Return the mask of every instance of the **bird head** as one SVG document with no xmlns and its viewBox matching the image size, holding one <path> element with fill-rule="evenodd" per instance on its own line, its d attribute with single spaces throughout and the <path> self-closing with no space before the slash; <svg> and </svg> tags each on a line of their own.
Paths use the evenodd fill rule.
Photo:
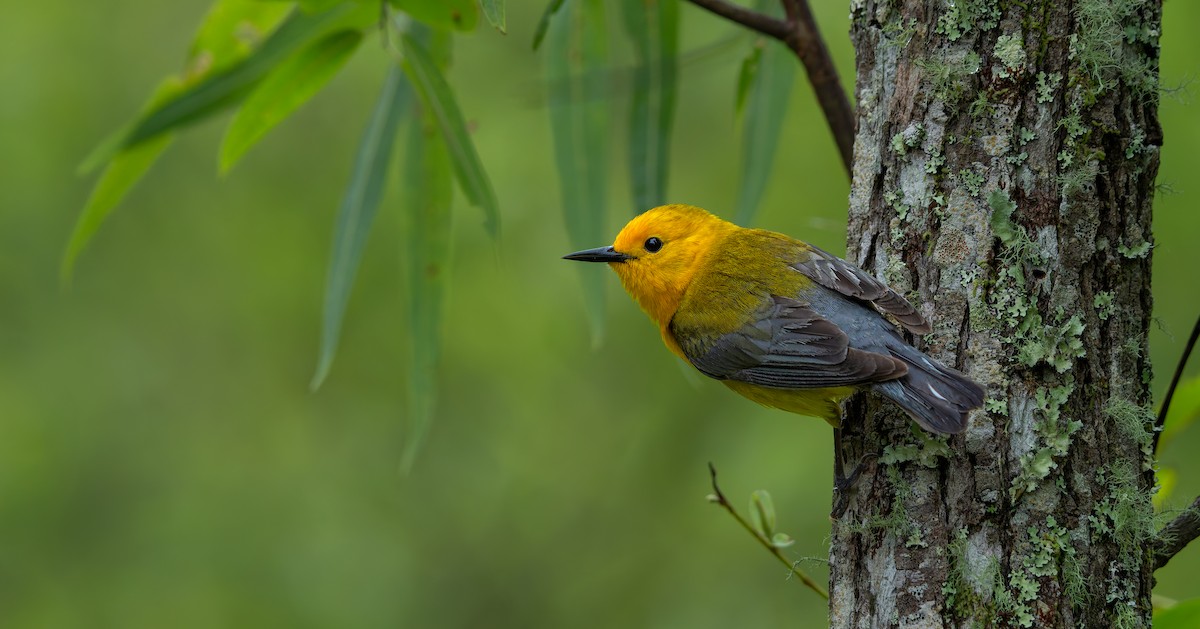
<svg viewBox="0 0 1200 629">
<path fill-rule="evenodd" d="M 619 276 L 626 290 L 657 323 L 666 326 L 678 307 L 704 256 L 730 232 L 736 230 L 736 226 L 721 219 L 698 207 L 675 204 L 656 207 L 632 219 L 620 232 L 611 246 L 581 251 L 567 255 L 565 259 L 592 262 L 606 262 Z"/>
</svg>

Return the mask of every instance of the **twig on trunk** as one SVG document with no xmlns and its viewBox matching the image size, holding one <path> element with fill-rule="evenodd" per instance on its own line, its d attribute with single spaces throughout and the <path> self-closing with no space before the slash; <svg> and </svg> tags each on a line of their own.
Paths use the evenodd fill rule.
<svg viewBox="0 0 1200 629">
<path fill-rule="evenodd" d="M 1158 534 L 1152 550 L 1152 554 L 1155 570 L 1159 569 L 1191 542 L 1200 536 L 1200 496 L 1190 506 L 1164 527 Z"/>
<path fill-rule="evenodd" d="M 854 113 L 846 93 L 842 88 L 831 56 L 821 36 L 807 0 L 781 0 L 787 16 L 786 22 L 723 0 L 688 0 L 694 4 L 755 31 L 779 40 L 789 47 L 800 59 L 834 138 L 847 174 L 851 173 L 853 158 L 854 126 Z"/>
<path fill-rule="evenodd" d="M 1186 365 L 1200 335 L 1200 317 L 1198 317 L 1189 339 L 1179 360 L 1171 382 L 1165 396 L 1157 418 L 1153 435 L 1153 451 L 1157 452 L 1159 438 L 1164 427 L 1170 406 L 1178 384 L 1183 374 Z"/>
<path fill-rule="evenodd" d="M 748 532 L 773 555 L 782 563 L 806 586 L 825 599 L 829 598 L 828 592 L 814 581 L 805 573 L 796 566 L 797 562 L 789 561 L 775 545 L 746 521 L 727 500 L 717 483 L 717 473 L 714 465 L 709 462 L 709 468 L 713 493 L 708 496 L 709 501 L 721 506 Z"/>
</svg>

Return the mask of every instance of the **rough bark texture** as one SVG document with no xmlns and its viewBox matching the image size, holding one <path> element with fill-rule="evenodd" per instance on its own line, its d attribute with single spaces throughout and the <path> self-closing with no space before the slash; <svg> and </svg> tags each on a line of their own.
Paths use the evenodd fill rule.
<svg viewBox="0 0 1200 629">
<path fill-rule="evenodd" d="M 935 333 L 918 340 L 933 355 L 965 371 L 990 391 L 986 408 L 973 413 L 968 432 L 947 440 L 916 433 L 896 408 L 874 397 L 851 399 L 845 420 L 848 461 L 876 453 L 851 492 L 848 510 L 834 523 L 831 547 L 831 627 L 1149 627 L 1152 569 L 1147 549 L 1153 527 L 1147 337 L 1151 306 L 1150 281 L 1151 204 L 1162 134 L 1156 116 L 1158 37 L 1162 0 L 855 0 L 851 6 L 857 61 L 857 121 L 847 257 L 907 293 L 935 323 Z"/>
</svg>

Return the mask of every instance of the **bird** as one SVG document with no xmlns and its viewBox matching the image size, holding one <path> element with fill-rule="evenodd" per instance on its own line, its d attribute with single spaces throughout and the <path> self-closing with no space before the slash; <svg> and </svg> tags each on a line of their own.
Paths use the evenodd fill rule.
<svg viewBox="0 0 1200 629">
<path fill-rule="evenodd" d="M 904 338 L 902 330 L 918 336 L 929 333 L 933 326 L 908 300 L 868 272 L 811 244 L 768 230 L 743 228 L 692 205 L 674 204 L 652 208 L 630 220 L 610 245 L 564 255 L 564 259 L 607 264 L 616 272 L 625 289 L 657 325 L 667 348 L 703 373 L 758 404 L 827 420 L 835 429 L 835 437 L 840 443 L 841 402 L 857 390 L 870 389 L 895 403 L 923 429 L 936 434 L 957 434 L 967 429 L 969 413 L 983 404 L 985 389 L 960 372 L 924 354 Z M 835 473 L 840 477 L 840 455 Z"/>
</svg>

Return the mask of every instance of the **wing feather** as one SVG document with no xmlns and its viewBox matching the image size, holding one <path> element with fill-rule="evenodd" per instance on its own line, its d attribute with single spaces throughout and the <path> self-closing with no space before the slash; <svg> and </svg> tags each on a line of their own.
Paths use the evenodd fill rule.
<svg viewBox="0 0 1200 629">
<path fill-rule="evenodd" d="M 872 303 L 879 311 L 891 315 L 907 329 L 915 334 L 926 334 L 932 331 L 931 325 L 916 309 L 912 304 L 885 284 L 861 269 L 817 247 L 809 245 L 811 251 L 807 259 L 793 263 L 791 267 L 823 286 L 852 298 Z"/>
</svg>

